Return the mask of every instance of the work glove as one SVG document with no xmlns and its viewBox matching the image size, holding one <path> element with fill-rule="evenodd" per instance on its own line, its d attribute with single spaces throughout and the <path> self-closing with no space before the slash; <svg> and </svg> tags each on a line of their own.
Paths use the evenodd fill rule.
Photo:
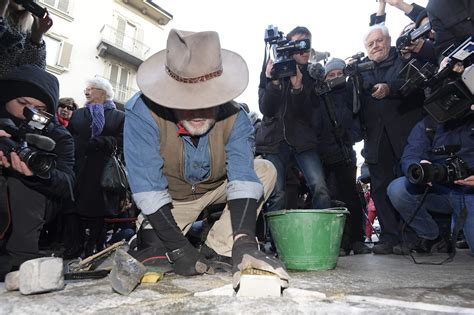
<svg viewBox="0 0 474 315">
<path fill-rule="evenodd" d="M 289 284 L 289 276 L 280 260 L 274 257 L 268 255 L 259 250 L 256 240 L 244 235 L 235 241 L 232 249 L 233 271 L 233 286 L 234 290 L 238 291 L 240 283 L 240 279 L 242 272 L 248 269 L 255 269 L 272 273 L 280 278 L 280 284 L 282 288 L 287 288 Z"/>
<path fill-rule="evenodd" d="M 206 273 L 209 274 L 215 274 L 214 270 L 211 266 L 210 262 L 202 256 L 200 252 L 188 242 L 185 246 L 172 251 L 165 253 L 168 259 L 172 265 L 175 273 L 180 275 L 187 276 L 197 275 Z"/>
</svg>

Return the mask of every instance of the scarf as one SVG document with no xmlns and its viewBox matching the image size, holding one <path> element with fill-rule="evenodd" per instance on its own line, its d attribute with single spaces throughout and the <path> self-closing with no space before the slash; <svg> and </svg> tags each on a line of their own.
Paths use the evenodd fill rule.
<svg viewBox="0 0 474 315">
<path fill-rule="evenodd" d="M 92 122 L 91 126 L 92 130 L 91 135 L 91 139 L 99 136 L 102 132 L 105 124 L 105 120 L 104 111 L 108 109 L 116 109 L 114 102 L 110 100 L 106 100 L 103 104 L 91 103 L 87 103 L 86 106 L 90 112 L 92 117 Z"/>
<path fill-rule="evenodd" d="M 57 119 L 61 125 L 62 125 L 66 128 L 67 128 L 70 120 L 62 117 L 61 116 L 57 114 L 57 116 L 56 114 Z"/>
</svg>

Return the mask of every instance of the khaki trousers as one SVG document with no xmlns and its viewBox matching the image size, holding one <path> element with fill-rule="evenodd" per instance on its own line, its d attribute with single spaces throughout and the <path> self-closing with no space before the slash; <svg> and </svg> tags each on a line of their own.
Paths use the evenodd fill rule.
<svg viewBox="0 0 474 315">
<path fill-rule="evenodd" d="M 226 203 L 226 190 L 227 180 L 223 184 L 216 189 L 207 193 L 197 200 L 182 202 L 173 201 L 173 205 L 172 214 L 180 229 L 186 234 L 203 210 L 208 206 L 215 204 L 222 204 Z M 208 235 L 206 241 L 206 245 L 213 249 L 217 253 L 221 255 L 230 257 L 233 244 L 233 233 L 228 205 L 226 205 L 220 218 L 215 222 Z M 264 201 L 267 200 L 273 190 L 276 180 L 276 170 L 272 163 L 266 160 L 258 158 L 254 160 L 254 169 L 264 188 L 264 193 L 263 200 L 260 201 L 257 211 L 257 217 L 260 212 Z"/>
</svg>

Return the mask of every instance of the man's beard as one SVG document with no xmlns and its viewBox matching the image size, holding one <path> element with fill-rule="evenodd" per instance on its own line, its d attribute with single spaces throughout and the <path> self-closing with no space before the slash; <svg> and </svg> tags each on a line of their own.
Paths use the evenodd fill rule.
<svg viewBox="0 0 474 315">
<path fill-rule="evenodd" d="M 200 136 L 206 133 L 212 128 L 215 123 L 215 119 L 204 119 L 202 125 L 197 127 L 192 125 L 191 121 L 187 120 L 181 120 L 180 123 L 186 130 L 191 136 Z"/>
</svg>

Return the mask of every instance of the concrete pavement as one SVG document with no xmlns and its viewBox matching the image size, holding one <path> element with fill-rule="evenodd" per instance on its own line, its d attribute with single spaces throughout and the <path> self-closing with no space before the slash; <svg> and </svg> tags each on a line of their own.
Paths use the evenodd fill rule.
<svg viewBox="0 0 474 315">
<path fill-rule="evenodd" d="M 291 279 L 290 286 L 280 298 L 234 298 L 231 283 L 231 275 L 225 273 L 187 278 L 174 275 L 166 275 L 164 279 L 155 284 L 143 284 L 128 296 L 122 296 L 113 292 L 107 279 L 68 282 L 64 290 L 40 295 L 23 296 L 18 292 L 6 292 L 3 283 L 0 284 L 0 314 L 84 314 L 93 313 L 100 314 L 201 313 L 266 314 L 271 313 L 300 314 L 307 313 L 332 314 L 474 314 L 474 258 L 465 250 L 460 250 L 452 263 L 439 266 L 414 264 L 409 257 L 390 255 L 364 255 L 340 257 L 336 269 L 324 271 L 298 272 L 290 271 Z M 417 256 L 418 260 L 441 261 L 447 254 L 436 254 L 428 257 Z"/>
</svg>

